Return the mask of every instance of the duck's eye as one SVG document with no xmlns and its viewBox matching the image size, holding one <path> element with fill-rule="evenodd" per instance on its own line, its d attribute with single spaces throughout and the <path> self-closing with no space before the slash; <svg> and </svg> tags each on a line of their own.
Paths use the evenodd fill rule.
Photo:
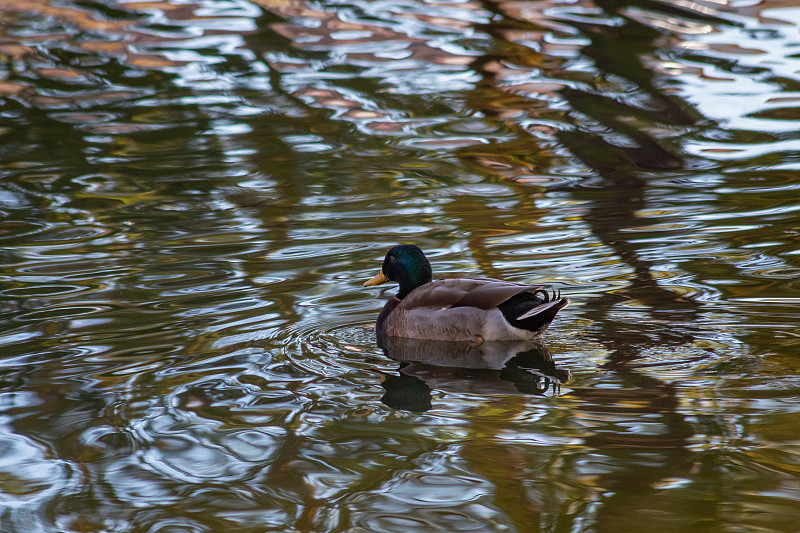
<svg viewBox="0 0 800 533">
<path fill-rule="evenodd" d="M 394 256 L 390 256 L 389 259 L 390 262 L 394 262 L 395 261 L 395 257 Z"/>
</svg>

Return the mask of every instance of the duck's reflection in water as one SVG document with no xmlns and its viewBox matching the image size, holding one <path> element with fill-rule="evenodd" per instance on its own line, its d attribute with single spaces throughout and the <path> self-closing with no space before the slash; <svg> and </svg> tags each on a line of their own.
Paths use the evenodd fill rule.
<svg viewBox="0 0 800 533">
<path fill-rule="evenodd" d="M 431 395 L 433 390 L 461 393 L 488 394 L 515 394 L 554 395 L 559 393 L 560 385 L 569 381 L 571 377 L 569 370 L 558 368 L 553 361 L 551 354 L 543 342 L 522 341 L 486 342 L 479 344 L 466 342 L 422 340 L 383 336 L 378 338 L 378 344 L 387 356 L 399 362 L 398 374 L 382 374 L 382 386 L 386 391 L 381 400 L 385 405 L 397 409 L 419 412 L 431 409 Z"/>
</svg>

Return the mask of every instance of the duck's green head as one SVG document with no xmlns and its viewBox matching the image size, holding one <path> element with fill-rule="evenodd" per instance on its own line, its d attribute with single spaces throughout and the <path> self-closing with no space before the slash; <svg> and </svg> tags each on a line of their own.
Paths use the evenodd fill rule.
<svg viewBox="0 0 800 533">
<path fill-rule="evenodd" d="M 431 281 L 432 277 L 431 265 L 420 248 L 413 245 L 399 245 L 390 249 L 386 256 L 379 274 L 365 283 L 364 286 L 373 286 L 389 281 L 395 281 L 399 283 L 399 291 L 397 296 L 400 300 L 414 289 Z"/>
</svg>

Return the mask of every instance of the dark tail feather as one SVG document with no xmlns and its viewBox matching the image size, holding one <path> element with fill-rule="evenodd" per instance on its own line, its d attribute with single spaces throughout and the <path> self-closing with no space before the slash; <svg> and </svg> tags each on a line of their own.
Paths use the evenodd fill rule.
<svg viewBox="0 0 800 533">
<path fill-rule="evenodd" d="M 516 320 L 520 325 L 519 327 L 533 331 L 540 329 L 544 330 L 552 321 L 560 310 L 567 306 L 571 301 L 566 298 L 559 298 L 548 303 L 537 306 L 518 317 Z"/>
<path fill-rule="evenodd" d="M 533 292 L 520 293 L 499 306 L 502 313 L 512 326 L 534 332 L 544 332 L 560 310 L 567 306 L 570 302 L 568 298 L 562 298 L 559 291 L 549 294 L 543 289 L 538 289 Z"/>
</svg>

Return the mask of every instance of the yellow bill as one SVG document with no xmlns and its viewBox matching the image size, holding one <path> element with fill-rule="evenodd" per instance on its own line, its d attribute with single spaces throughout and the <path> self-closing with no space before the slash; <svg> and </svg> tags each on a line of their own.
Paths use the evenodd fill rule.
<svg viewBox="0 0 800 533">
<path fill-rule="evenodd" d="M 382 269 L 378 274 L 369 280 L 364 282 L 363 286 L 368 287 L 378 285 L 385 282 L 389 281 L 387 277 L 384 274 Z"/>
</svg>

